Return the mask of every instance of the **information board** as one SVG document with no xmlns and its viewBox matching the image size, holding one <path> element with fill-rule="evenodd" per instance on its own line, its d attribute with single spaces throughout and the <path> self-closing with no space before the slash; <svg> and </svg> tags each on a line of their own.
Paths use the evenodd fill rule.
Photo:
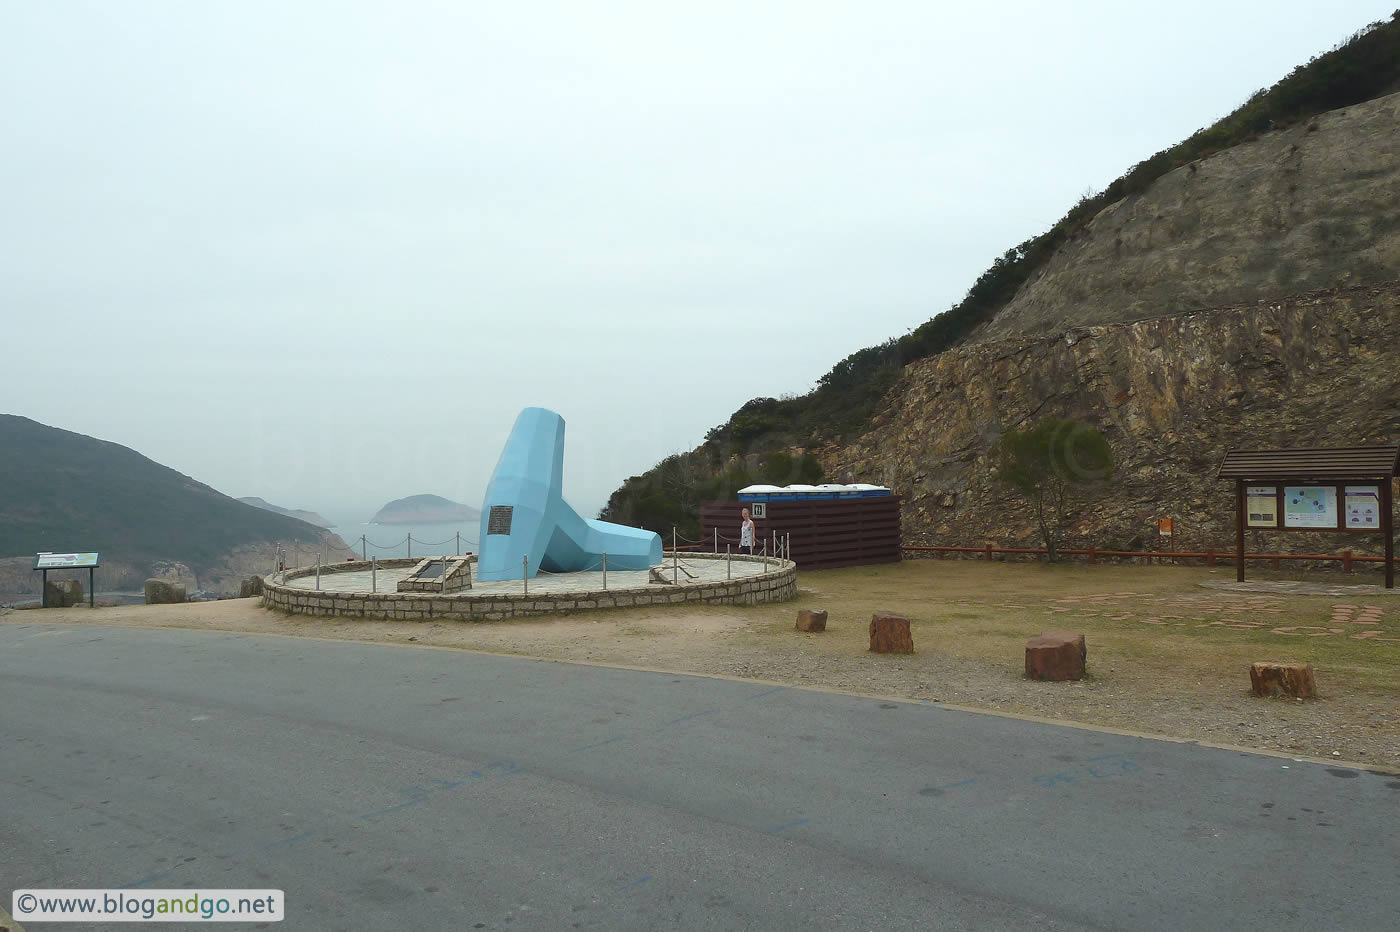
<svg viewBox="0 0 1400 932">
<path fill-rule="evenodd" d="M 1246 490 L 1247 527 L 1257 527 L 1274 528 L 1278 526 L 1277 500 L 1277 486 L 1249 486 Z"/>
<path fill-rule="evenodd" d="M 87 568 L 99 566 L 99 555 L 96 551 L 86 553 L 41 553 L 36 555 L 35 570 L 54 569 Z"/>
<path fill-rule="evenodd" d="M 1335 486 L 1301 486 L 1284 488 L 1284 527 L 1289 528 L 1307 528 L 1334 529 L 1338 527 L 1337 490 Z"/>
<path fill-rule="evenodd" d="M 1344 503 L 1345 525 L 1347 529 L 1379 530 L 1381 509 L 1380 500 L 1380 487 L 1375 485 L 1359 486 L 1347 485 L 1344 490 Z"/>
</svg>

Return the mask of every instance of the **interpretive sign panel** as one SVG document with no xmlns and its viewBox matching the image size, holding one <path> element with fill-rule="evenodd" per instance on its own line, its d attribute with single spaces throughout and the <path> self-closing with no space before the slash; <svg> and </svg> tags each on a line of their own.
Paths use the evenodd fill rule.
<svg viewBox="0 0 1400 932">
<path fill-rule="evenodd" d="M 86 553 L 41 553 L 36 555 L 35 570 L 54 569 L 89 568 L 99 566 L 99 555 L 96 551 Z"/>
<path fill-rule="evenodd" d="M 1337 490 L 1335 486 L 1299 486 L 1284 488 L 1284 527 L 1289 528 L 1307 528 L 1336 529 L 1338 525 Z"/>
<path fill-rule="evenodd" d="M 1278 527 L 1277 486 L 1248 486 L 1246 492 L 1247 525 L 1251 527 L 1274 528 Z"/>
<path fill-rule="evenodd" d="M 1379 486 L 1372 485 L 1364 486 L 1347 485 L 1345 489 L 1344 510 L 1346 528 L 1351 529 L 1378 530 L 1380 526 L 1381 503 Z"/>
</svg>

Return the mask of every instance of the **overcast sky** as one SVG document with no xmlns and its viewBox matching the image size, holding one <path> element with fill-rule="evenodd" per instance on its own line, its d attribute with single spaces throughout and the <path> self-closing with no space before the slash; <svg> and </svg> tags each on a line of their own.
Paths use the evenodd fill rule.
<svg viewBox="0 0 1400 932">
<path fill-rule="evenodd" d="M 1020 3 L 845 2 L 637 3 L 55 2 L 0 1 L 0 309 L 0 410 L 121 443 L 226 492 L 363 520 L 388 499 L 426 491 L 477 505 L 513 419 L 525 404 L 554 408 L 567 420 L 565 497 L 591 515 L 624 478 L 694 444 L 750 397 L 804 392 L 842 356 L 910 329 L 957 301 L 997 254 L 1052 225 L 1080 196 L 1208 123 L 1369 22 L 1388 17 L 1396 2 Z"/>
</svg>

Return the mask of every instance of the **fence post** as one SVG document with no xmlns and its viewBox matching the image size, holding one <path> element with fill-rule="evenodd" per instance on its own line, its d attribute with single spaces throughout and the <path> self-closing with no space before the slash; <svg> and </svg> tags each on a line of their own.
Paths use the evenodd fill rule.
<svg viewBox="0 0 1400 932">
<path fill-rule="evenodd" d="M 1279 558 L 1275 557 L 1272 561 L 1272 565 L 1274 570 L 1281 570 L 1281 562 Z"/>
<path fill-rule="evenodd" d="M 407 536 L 407 556 L 411 559 L 411 549 L 412 543 L 411 532 L 409 532 Z"/>
<path fill-rule="evenodd" d="M 461 555 L 460 536 L 460 532 L 456 532 L 456 548 L 455 555 Z"/>
<path fill-rule="evenodd" d="M 673 525 L 673 585 L 678 584 L 678 565 L 677 542 L 677 536 L 676 527 Z"/>
<path fill-rule="evenodd" d="M 785 537 L 784 552 L 784 558 L 791 561 L 790 546 L 790 532 L 787 532 Z"/>
<path fill-rule="evenodd" d="M 524 591 L 524 595 L 528 595 L 528 554 L 522 556 L 522 565 L 523 571 L 522 578 Z"/>
<path fill-rule="evenodd" d="M 1097 555 L 1096 546 L 1091 545 L 1089 549 L 1088 558 L 1088 563 L 1091 565 L 1096 565 L 1097 559 Z"/>
<path fill-rule="evenodd" d="M 1214 548 L 1208 548 L 1206 558 L 1208 568 L 1216 566 L 1216 553 Z"/>
<path fill-rule="evenodd" d="M 765 539 L 762 546 L 763 567 L 765 574 L 767 570 L 768 543 Z"/>
<path fill-rule="evenodd" d="M 714 553 L 718 553 L 718 529 L 717 526 L 714 530 Z"/>
<path fill-rule="evenodd" d="M 607 589 L 607 555 L 604 551 L 601 556 L 602 562 L 602 587 L 605 592 Z"/>
<path fill-rule="evenodd" d="M 986 542 L 985 547 L 985 559 L 990 562 L 993 558 L 992 549 L 992 542 Z"/>
<path fill-rule="evenodd" d="M 368 559 L 367 554 L 367 544 L 365 535 L 362 534 L 362 559 Z"/>
<path fill-rule="evenodd" d="M 1352 574 L 1352 558 L 1353 554 L 1352 550 L 1348 549 L 1343 551 L 1343 570 L 1345 574 Z"/>
<path fill-rule="evenodd" d="M 732 566 L 731 545 L 726 542 L 726 557 L 727 579 L 732 579 Z"/>
<path fill-rule="evenodd" d="M 445 590 L 447 579 L 447 562 L 444 554 L 441 561 L 442 565 L 442 576 L 440 584 L 440 592 L 445 594 L 446 588 Z"/>
<path fill-rule="evenodd" d="M 317 553 L 316 576 L 316 590 L 320 591 L 321 561 L 321 554 Z"/>
</svg>

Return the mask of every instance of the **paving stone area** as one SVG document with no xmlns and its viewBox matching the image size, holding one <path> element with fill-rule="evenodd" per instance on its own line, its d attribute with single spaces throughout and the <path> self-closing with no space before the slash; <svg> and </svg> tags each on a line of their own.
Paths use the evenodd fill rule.
<svg viewBox="0 0 1400 932">
<path fill-rule="evenodd" d="M 1201 587 L 1240 592 L 1298 595 L 1315 595 L 1333 597 L 1370 597 L 1400 595 L 1400 587 L 1387 589 L 1380 585 L 1349 584 L 1327 584 L 1297 581 L 1273 581 L 1265 580 L 1241 582 L 1218 580 L 1200 582 Z"/>
</svg>

